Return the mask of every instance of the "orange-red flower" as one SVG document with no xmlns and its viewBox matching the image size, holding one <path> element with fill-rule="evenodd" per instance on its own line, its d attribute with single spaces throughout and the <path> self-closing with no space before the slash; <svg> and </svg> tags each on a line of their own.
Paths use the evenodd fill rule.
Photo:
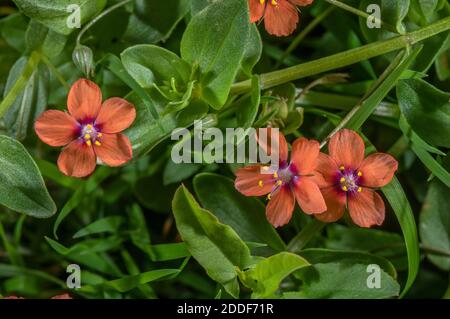
<svg viewBox="0 0 450 319">
<path fill-rule="evenodd" d="M 260 145 L 268 153 L 274 150 L 279 152 L 279 164 L 277 170 L 269 173 L 269 166 L 255 165 L 242 168 L 236 171 L 235 188 L 240 192 L 246 196 L 262 196 L 268 194 L 269 203 L 266 208 L 266 215 L 270 223 L 275 227 L 283 226 L 290 221 L 295 205 L 295 199 L 304 212 L 308 214 L 320 214 L 326 210 L 326 205 L 319 188 L 315 180 L 313 173 L 316 167 L 320 149 L 319 143 L 305 138 L 299 138 L 295 140 L 292 146 L 291 163 L 288 162 L 288 146 L 285 137 L 279 132 L 279 142 L 272 145 L 270 139 L 271 133 L 269 128 L 268 133 L 267 145 Z"/>
<path fill-rule="evenodd" d="M 296 6 L 304 6 L 309 5 L 315 0 L 249 0 L 250 16 L 252 24 L 253 23 L 258 21 L 264 17 L 265 30 L 266 29 L 268 33 L 278 36 L 287 36 L 294 32 L 297 26 L 299 19 L 299 13 Z"/>
<path fill-rule="evenodd" d="M 58 167 L 66 175 L 76 177 L 84 177 L 90 175 L 95 169 L 98 157 L 104 164 L 114 167 L 122 165 L 132 159 L 132 147 L 128 138 L 120 133 L 127 128 L 134 122 L 136 115 L 135 107 L 124 99 L 115 97 L 108 99 L 102 103 L 102 94 L 99 87 L 94 83 L 85 79 L 79 79 L 72 87 L 68 96 L 68 113 L 56 110 L 49 110 L 43 113 L 37 120 L 35 124 L 35 132 L 43 142 L 51 146 L 65 146 L 58 159 Z"/>
<path fill-rule="evenodd" d="M 382 153 L 372 154 L 365 158 L 365 148 L 363 139 L 355 132 L 344 128 L 331 138 L 329 146 L 329 155 L 321 153 L 316 170 L 323 177 L 319 182 L 320 187 L 328 208 L 326 212 L 316 216 L 317 219 L 327 222 L 334 222 L 341 218 L 347 208 L 354 223 L 362 227 L 370 227 L 374 225 L 381 225 L 385 217 L 385 207 L 382 197 L 373 189 L 385 186 L 391 181 L 398 166 L 398 162 L 390 155 Z"/>
<path fill-rule="evenodd" d="M 73 299 L 68 293 L 64 293 L 66 294 L 58 295 L 54 296 L 49 299 Z M 1 299 L 24 299 L 26 298 L 15 296 L 6 296 Z"/>
</svg>

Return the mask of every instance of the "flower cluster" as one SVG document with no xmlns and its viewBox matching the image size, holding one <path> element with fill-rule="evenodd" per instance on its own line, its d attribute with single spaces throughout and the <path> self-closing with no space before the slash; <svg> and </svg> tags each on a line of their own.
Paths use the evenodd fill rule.
<svg viewBox="0 0 450 319">
<path fill-rule="evenodd" d="M 257 165 L 249 166 L 237 170 L 236 175 L 235 186 L 238 191 L 247 196 L 258 196 L 267 195 L 269 202 L 266 208 L 266 214 L 269 221 L 275 228 L 287 224 L 291 219 L 296 200 L 304 213 L 313 215 L 318 219 L 325 222 L 334 222 L 342 217 L 346 209 L 354 223 L 362 227 L 370 227 L 374 225 L 381 225 L 385 216 L 385 207 L 382 199 L 375 189 L 386 185 L 391 181 L 398 166 L 397 161 L 390 155 L 382 153 L 376 153 L 365 157 L 365 148 L 363 139 L 355 132 L 344 128 L 331 138 L 329 146 L 329 155 L 320 152 L 319 142 L 300 137 L 292 143 L 291 162 L 288 162 L 288 146 L 285 138 L 280 132 L 278 146 L 280 160 L 277 170 L 269 174 L 264 170 L 269 170 L 268 166 Z M 267 144 L 271 144 L 270 149 L 274 151 L 271 143 L 268 139 Z M 262 148 L 268 149 L 268 145 L 261 145 Z"/>
</svg>

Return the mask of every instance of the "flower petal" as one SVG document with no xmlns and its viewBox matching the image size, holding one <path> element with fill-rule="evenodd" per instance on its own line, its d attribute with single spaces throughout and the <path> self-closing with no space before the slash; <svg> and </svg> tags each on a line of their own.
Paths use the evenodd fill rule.
<svg viewBox="0 0 450 319">
<path fill-rule="evenodd" d="M 334 187 L 328 187 L 321 190 L 323 196 L 327 207 L 326 211 L 320 214 L 315 214 L 316 219 L 325 222 L 334 222 L 340 219 L 343 215 L 345 210 L 346 202 L 346 195 L 342 193 L 337 192 Z"/>
<path fill-rule="evenodd" d="M 385 207 L 384 202 L 380 195 L 376 192 L 367 188 L 363 188 L 362 192 L 353 194 L 348 197 L 349 212 L 353 222 L 359 226 L 368 228 L 374 225 L 380 225 L 383 223 L 385 216 Z"/>
<path fill-rule="evenodd" d="M 35 131 L 39 138 L 45 143 L 51 146 L 64 146 L 68 144 L 75 139 L 79 128 L 79 125 L 75 119 L 70 115 L 64 112 L 56 110 L 48 110 L 41 115 L 35 122 Z"/>
<path fill-rule="evenodd" d="M 317 164 L 317 159 L 319 155 L 320 151 L 320 145 L 317 141 L 313 140 L 309 140 L 303 137 L 295 140 L 292 146 L 291 160 L 294 164 L 299 174 L 305 175 L 312 172 L 316 168 Z"/>
<path fill-rule="evenodd" d="M 294 195 L 291 190 L 287 187 L 281 187 L 272 198 L 269 202 L 266 208 L 266 215 L 270 223 L 275 227 L 279 227 L 289 223 L 290 219 L 291 219 L 295 204 L 295 199 Z"/>
<path fill-rule="evenodd" d="M 73 299 L 68 293 L 64 293 L 66 294 L 58 295 L 51 297 L 51 299 Z"/>
<path fill-rule="evenodd" d="M 297 26 L 299 19 L 299 14 L 295 6 L 291 3 L 287 1 L 278 1 L 278 5 L 273 5 L 269 3 L 266 8 L 266 12 L 264 17 L 265 27 L 268 33 L 277 36 L 287 36 L 294 32 Z"/>
<path fill-rule="evenodd" d="M 362 175 L 360 179 L 361 181 L 361 185 L 368 187 L 382 187 L 388 184 L 392 179 L 395 173 L 398 168 L 398 163 L 396 159 L 389 154 L 381 153 L 370 154 L 367 158 L 365 158 L 360 167 Z"/>
<path fill-rule="evenodd" d="M 111 167 L 119 166 L 131 160 L 132 158 L 132 146 L 129 140 L 125 135 L 121 134 L 104 134 L 101 140 L 101 145 L 94 144 L 95 154 L 100 158 L 102 162 Z"/>
<path fill-rule="evenodd" d="M 338 173 L 339 168 L 333 158 L 326 154 L 320 153 L 317 160 L 317 165 L 313 174 L 317 177 L 316 181 L 321 188 L 329 187 L 335 184 Z"/>
<path fill-rule="evenodd" d="M 253 166 L 249 166 L 238 169 L 236 172 L 235 188 L 241 193 L 246 196 L 261 196 L 270 193 L 275 185 L 275 181 L 272 174 L 262 174 L 261 171 L 262 166 L 255 165 Z"/>
<path fill-rule="evenodd" d="M 263 151 L 269 156 L 271 155 L 273 151 L 278 152 L 279 162 L 282 163 L 287 161 L 288 157 L 288 145 L 286 140 L 284 136 L 279 130 L 277 135 L 275 130 L 272 133 L 272 128 L 261 128 L 257 130 L 257 136 L 256 134 L 257 141 Z M 275 138 L 278 134 L 278 141 L 272 142 L 272 134 Z"/>
<path fill-rule="evenodd" d="M 130 103 L 124 99 L 115 97 L 106 100 L 103 104 L 100 110 L 96 120 L 96 124 L 103 133 L 118 133 L 124 130 L 130 126 L 134 121 L 136 117 L 136 110 L 133 104 Z"/>
<path fill-rule="evenodd" d="M 85 143 L 78 140 L 75 140 L 62 150 L 57 162 L 60 171 L 66 175 L 81 178 L 89 175 L 95 170 L 96 164 L 96 159 L 95 154 L 93 148 L 89 146 Z"/>
<path fill-rule="evenodd" d="M 330 141 L 329 146 L 329 152 L 330 156 L 334 159 L 339 166 L 343 166 L 347 169 L 357 169 L 360 165 L 364 158 L 364 151 L 365 149 L 364 142 L 360 136 L 355 132 L 351 130 L 346 129 L 342 129 L 333 136 Z"/>
<path fill-rule="evenodd" d="M 249 0 L 248 3 L 249 3 L 250 15 L 250 19 L 251 23 L 257 22 L 258 21 L 263 17 L 266 3 L 264 1 L 262 4 L 260 0 Z"/>
<path fill-rule="evenodd" d="M 327 209 L 326 203 L 318 186 L 311 177 L 302 177 L 302 175 L 294 185 L 294 189 L 295 195 L 297 202 L 303 211 L 308 214 L 319 214 L 325 212 Z"/>
<path fill-rule="evenodd" d="M 80 122 L 85 123 L 83 122 L 93 121 L 96 117 L 100 109 L 102 101 L 102 94 L 100 88 L 94 83 L 86 79 L 81 79 L 74 83 L 70 90 L 68 97 L 68 109 L 71 115 Z"/>
</svg>

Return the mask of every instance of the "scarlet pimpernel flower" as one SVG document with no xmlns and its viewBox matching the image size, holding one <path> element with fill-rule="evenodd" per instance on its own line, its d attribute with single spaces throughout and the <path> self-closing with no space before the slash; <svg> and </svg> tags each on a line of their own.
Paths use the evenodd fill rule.
<svg viewBox="0 0 450 319">
<path fill-rule="evenodd" d="M 270 166 L 258 165 L 253 165 L 242 168 L 236 171 L 235 188 L 245 196 L 261 196 L 266 195 L 269 201 L 266 210 L 266 215 L 270 223 L 275 227 L 283 226 L 290 221 L 295 205 L 296 200 L 303 211 L 308 214 L 320 214 L 326 210 L 326 205 L 315 179 L 313 173 L 316 167 L 320 149 L 319 143 L 302 137 L 294 141 L 292 148 L 291 161 L 288 163 L 288 145 L 284 136 L 279 132 L 279 142 L 272 144 L 268 137 L 266 145 L 260 145 L 264 150 L 278 151 L 279 162 L 278 168 L 272 172 Z M 271 136 L 270 129 L 268 129 L 268 135 Z M 259 144 L 265 143 L 258 139 Z"/>
<path fill-rule="evenodd" d="M 95 169 L 98 157 L 104 164 L 113 167 L 120 166 L 132 159 L 132 146 L 128 138 L 121 132 L 127 128 L 134 122 L 136 115 L 135 107 L 125 99 L 114 97 L 108 99 L 102 103 L 102 94 L 100 88 L 94 83 L 86 79 L 80 79 L 72 86 L 68 96 L 68 113 L 57 110 L 49 110 L 43 113 L 37 120 L 35 124 L 35 131 L 39 138 L 48 145 L 56 147 L 65 146 L 58 159 L 58 167 L 66 175 L 76 177 L 84 177 L 90 175 Z"/>
<path fill-rule="evenodd" d="M 264 26 L 268 33 L 277 36 L 287 36 L 294 32 L 299 21 L 299 13 L 296 6 L 306 6 L 311 4 L 314 0 L 249 0 L 250 16 L 252 24 L 264 18 Z"/>
<path fill-rule="evenodd" d="M 326 222 L 334 222 L 341 218 L 347 208 L 350 216 L 354 223 L 361 227 L 370 227 L 374 225 L 381 225 L 385 217 L 385 208 L 384 201 L 375 189 L 387 185 L 392 179 L 398 167 L 398 163 L 391 155 L 383 153 L 375 153 L 365 157 L 365 145 L 361 137 L 355 132 L 344 128 L 331 138 L 329 146 L 329 155 L 320 153 L 316 170 L 323 178 L 318 179 L 320 187 L 328 208 L 326 212 L 315 217 Z"/>
</svg>

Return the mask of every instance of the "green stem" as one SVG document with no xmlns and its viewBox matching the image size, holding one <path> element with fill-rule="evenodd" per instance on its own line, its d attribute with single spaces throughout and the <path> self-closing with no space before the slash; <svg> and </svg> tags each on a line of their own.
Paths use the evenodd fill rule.
<svg viewBox="0 0 450 319">
<path fill-rule="evenodd" d="M 334 135 L 340 130 L 345 127 L 362 106 L 364 102 L 379 86 L 391 73 L 398 65 L 405 55 L 405 51 L 401 51 L 397 56 L 391 63 L 377 80 L 376 80 L 356 106 L 351 110 L 335 128 L 322 142 L 320 146 L 323 148 L 330 139 Z"/>
<path fill-rule="evenodd" d="M 40 60 L 40 55 L 37 51 L 33 51 L 31 55 L 20 76 L 7 94 L 6 96 L 0 104 L 0 117 L 1 119 L 14 102 L 19 94 L 22 92 L 27 83 L 29 79 L 32 75 Z"/>
<path fill-rule="evenodd" d="M 262 89 L 266 89 L 313 75 L 344 67 L 398 50 L 409 47 L 433 36 L 450 29 L 450 16 L 435 23 L 416 31 L 386 40 L 377 42 L 336 54 L 316 60 L 294 66 L 280 70 L 260 75 Z M 232 85 L 231 93 L 236 94 L 248 93 L 251 89 L 251 81 L 247 80 Z"/>
<path fill-rule="evenodd" d="M 274 68 L 274 69 L 278 69 L 283 63 L 286 58 L 294 51 L 304 38 L 334 10 L 336 8 L 331 6 L 332 7 L 329 7 L 318 16 L 301 31 L 292 42 L 276 64 Z"/>
<path fill-rule="evenodd" d="M 291 252 L 298 252 L 303 249 L 312 238 L 321 230 L 325 227 L 326 223 L 320 221 L 316 219 L 314 219 L 306 225 L 289 243 L 286 249 Z"/>
<path fill-rule="evenodd" d="M 93 19 L 87 24 L 85 26 L 80 32 L 77 37 L 76 42 L 77 45 L 80 45 L 82 37 L 86 32 L 87 30 L 104 17 L 113 11 L 129 3 L 134 0 L 125 0 L 123 1 L 118 3 L 110 7 Z"/>
<path fill-rule="evenodd" d="M 395 27 L 378 19 L 378 18 L 372 16 L 365 12 L 348 5 L 342 2 L 335 0 L 324 0 L 328 3 L 347 11 L 359 16 L 365 19 L 367 19 L 370 17 L 374 18 L 375 22 L 379 24 L 385 28 L 385 29 L 394 33 L 398 33 L 398 32 Z"/>
</svg>

